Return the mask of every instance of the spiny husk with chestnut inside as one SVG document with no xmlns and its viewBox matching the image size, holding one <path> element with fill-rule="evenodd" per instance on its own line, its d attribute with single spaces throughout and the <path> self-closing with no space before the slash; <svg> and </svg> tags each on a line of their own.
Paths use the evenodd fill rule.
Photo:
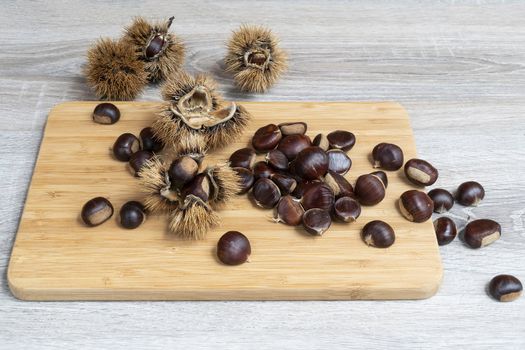
<svg viewBox="0 0 525 350">
<path fill-rule="evenodd" d="M 151 212 L 168 212 L 177 208 L 179 204 L 179 198 L 177 193 L 171 189 L 171 183 L 168 174 L 168 169 L 169 165 L 164 162 L 157 156 L 148 161 L 140 170 L 138 180 L 139 178 L 140 188 L 145 195 L 143 203 L 146 209 Z"/>
<path fill-rule="evenodd" d="M 241 191 L 241 177 L 226 163 L 218 164 L 207 168 L 206 173 L 210 181 L 211 186 L 210 203 L 213 207 L 218 207 L 224 204 L 234 196 Z"/>
<path fill-rule="evenodd" d="M 125 33 L 123 37 L 123 41 L 132 48 L 144 63 L 144 68 L 151 82 L 159 82 L 181 69 L 184 62 L 185 48 L 183 43 L 178 36 L 168 32 L 174 18 L 173 16 L 166 21 L 152 23 L 141 17 L 137 17 L 130 26 L 125 29 Z M 148 51 L 148 47 L 156 42 L 160 42 L 161 46 L 153 56 Z"/>
<path fill-rule="evenodd" d="M 120 41 L 116 41 L 106 38 L 101 38 L 87 51 L 87 63 L 84 69 L 84 72 L 88 86 L 92 89 L 98 98 L 104 100 L 133 100 L 143 89 L 147 83 L 147 78 L 148 74 L 145 71 L 144 62 L 139 60 L 133 48 Z"/>
<path fill-rule="evenodd" d="M 184 239 L 195 240 L 204 239 L 208 231 L 220 223 L 220 217 L 210 206 L 199 198 L 193 195 L 188 195 L 180 206 L 171 213 L 169 223 L 169 231 L 174 234 Z"/>
<path fill-rule="evenodd" d="M 242 25 L 238 30 L 234 31 L 228 45 L 228 52 L 225 59 L 226 71 L 233 74 L 235 82 L 241 90 L 251 92 L 264 92 L 278 80 L 287 67 L 287 58 L 286 54 L 279 46 L 279 40 L 270 29 L 261 26 L 251 25 Z"/>
</svg>

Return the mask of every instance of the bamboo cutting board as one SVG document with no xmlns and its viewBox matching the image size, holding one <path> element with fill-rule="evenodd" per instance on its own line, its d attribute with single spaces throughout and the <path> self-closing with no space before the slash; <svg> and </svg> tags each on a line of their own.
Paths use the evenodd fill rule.
<svg viewBox="0 0 525 350">
<path fill-rule="evenodd" d="M 28 300 L 258 300 L 415 299 L 431 297 L 440 285 L 442 270 L 438 248 L 431 221 L 420 224 L 407 222 L 398 211 L 396 201 L 401 193 L 412 187 L 405 179 L 402 171 L 388 172 L 389 184 L 385 200 L 374 207 L 364 207 L 360 218 L 353 224 L 336 223 L 321 237 L 310 237 L 301 229 L 273 223 L 271 211 L 257 208 L 246 195 L 237 197 L 219 212 L 223 222 L 202 241 L 183 241 L 166 233 L 166 219 L 162 216 L 150 216 L 145 224 L 134 230 L 121 229 L 117 223 L 118 210 L 125 201 L 141 199 L 137 181 L 128 171 L 125 164 L 112 159 L 110 149 L 115 139 L 124 132 L 137 133 L 153 121 L 158 104 L 153 102 L 115 102 L 121 111 L 121 120 L 112 126 L 92 123 L 91 114 L 97 102 L 71 102 L 56 106 L 50 114 L 12 254 L 8 271 L 9 286 L 16 297 Z M 308 135 L 340 129 L 355 132 L 357 145 L 349 152 L 354 164 L 346 177 L 354 183 L 358 175 L 372 171 L 369 155 L 374 145 L 380 142 L 391 142 L 402 146 L 407 160 L 417 154 L 406 111 L 397 103 L 244 102 L 253 119 L 244 135 L 233 144 L 208 156 L 205 162 L 212 163 L 227 159 L 234 150 L 246 146 L 257 128 L 266 124 L 290 121 L 308 122 Z M 239 230 L 249 237 L 252 247 L 250 262 L 239 266 L 224 266 L 215 258 L 215 245 L 220 236 L 228 230 Z M 387 250 L 367 247 L 360 239 L 360 229 L 370 220 L 381 219 L 391 224 L 396 232 L 396 243 Z M 115 206 L 115 216 L 102 225 L 94 228 L 85 227 L 79 220 L 80 209 L 86 201 L 97 196 L 106 196 Z"/>
</svg>

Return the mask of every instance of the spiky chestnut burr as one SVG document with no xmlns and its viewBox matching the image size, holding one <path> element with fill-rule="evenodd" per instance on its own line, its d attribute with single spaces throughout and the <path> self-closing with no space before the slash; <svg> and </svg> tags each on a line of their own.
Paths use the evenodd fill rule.
<svg viewBox="0 0 525 350">
<path fill-rule="evenodd" d="M 279 40 L 270 29 L 261 26 L 251 25 L 242 25 L 238 30 L 234 31 L 232 36 L 228 44 L 228 52 L 225 59 L 226 71 L 233 74 L 235 83 L 241 90 L 251 92 L 264 92 L 278 80 L 287 67 L 287 58 L 286 54 L 279 46 Z"/>
<path fill-rule="evenodd" d="M 88 86 L 92 89 L 99 99 L 106 100 L 132 100 L 142 91 L 146 84 L 148 75 L 145 71 L 144 61 L 139 60 L 133 48 L 120 41 L 116 41 L 106 38 L 101 38 L 87 51 L 87 62 L 84 72 Z"/>
<path fill-rule="evenodd" d="M 168 212 L 177 208 L 179 204 L 179 200 L 178 193 L 172 189 L 171 183 L 168 174 L 169 163 L 165 163 L 157 156 L 148 161 L 141 169 L 138 177 L 141 191 L 145 194 L 145 197 L 143 203 L 146 209 L 151 212 Z"/>
<path fill-rule="evenodd" d="M 122 40 L 133 49 L 144 64 L 149 80 L 155 83 L 160 81 L 180 70 L 184 62 L 185 48 L 183 43 L 178 36 L 168 32 L 174 18 L 175 17 L 171 17 L 166 21 L 152 23 L 141 17 L 137 17 L 130 26 L 125 29 L 125 33 Z"/>
<path fill-rule="evenodd" d="M 208 231 L 220 223 L 220 218 L 216 212 L 211 208 L 209 204 L 203 201 L 199 197 L 192 195 L 185 196 L 185 198 L 183 203 L 170 214 L 169 228 L 170 232 L 184 239 L 195 240 L 204 239 Z"/>
</svg>

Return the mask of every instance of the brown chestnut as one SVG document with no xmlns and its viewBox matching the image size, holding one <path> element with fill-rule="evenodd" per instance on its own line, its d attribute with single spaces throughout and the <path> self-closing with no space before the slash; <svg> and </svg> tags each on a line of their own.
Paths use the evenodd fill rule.
<svg viewBox="0 0 525 350">
<path fill-rule="evenodd" d="M 270 178 L 271 175 L 275 173 L 274 169 L 271 168 L 267 163 L 263 161 L 260 161 L 254 164 L 253 170 L 254 176 L 256 180 L 260 178 Z"/>
<path fill-rule="evenodd" d="M 335 201 L 333 211 L 334 217 L 340 221 L 347 222 L 353 222 L 360 216 L 361 212 L 361 207 L 358 201 L 351 197 L 341 197 Z"/>
<path fill-rule="evenodd" d="M 141 168 L 145 165 L 147 161 L 154 157 L 153 153 L 149 151 L 140 150 L 132 154 L 129 161 L 129 164 L 134 171 L 135 175 L 135 176 L 139 176 L 139 172 Z"/>
<path fill-rule="evenodd" d="M 142 129 L 139 136 L 140 136 L 142 149 L 156 153 L 160 152 L 163 148 L 164 146 L 161 140 L 160 140 L 155 136 L 152 128 L 151 127 L 147 127 L 143 129 Z"/>
<path fill-rule="evenodd" d="M 448 244 L 454 240 L 457 234 L 457 229 L 455 224 L 453 220 L 447 217 L 441 217 L 437 219 L 433 223 L 437 241 L 440 246 Z"/>
<path fill-rule="evenodd" d="M 319 208 L 331 211 L 335 200 L 334 194 L 330 187 L 325 184 L 320 184 L 322 185 L 312 187 L 307 190 L 306 191 L 300 200 L 303 207 L 306 210 L 313 208 Z"/>
<path fill-rule="evenodd" d="M 274 149 L 267 153 L 265 159 L 268 164 L 271 165 L 272 168 L 283 171 L 288 169 L 289 163 L 288 159 L 285 154 L 277 149 Z"/>
<path fill-rule="evenodd" d="M 306 135 L 294 134 L 296 135 L 290 135 L 283 138 L 278 144 L 277 149 L 282 152 L 286 155 L 289 161 L 294 160 L 298 154 L 300 152 L 304 149 L 311 146 L 311 142 L 310 138 Z"/>
<path fill-rule="evenodd" d="M 81 211 L 81 218 L 84 223 L 88 226 L 92 227 L 97 226 L 103 223 L 109 219 L 113 214 L 114 210 L 112 205 L 110 201 L 103 197 L 95 197 L 84 204 Z"/>
<path fill-rule="evenodd" d="M 484 199 L 485 191 L 481 184 L 477 182 L 473 181 L 469 181 L 461 184 L 458 188 L 456 195 L 456 199 L 461 205 L 468 206 L 477 206 L 480 201 Z"/>
<path fill-rule="evenodd" d="M 439 213 L 443 213 L 449 211 L 452 207 L 454 203 L 454 199 L 451 193 L 444 189 L 438 188 L 431 190 L 428 194 L 432 200 L 434 204 L 434 212 Z"/>
<path fill-rule="evenodd" d="M 304 212 L 302 219 L 302 223 L 305 230 L 310 234 L 319 236 L 323 234 L 331 225 L 331 219 L 329 211 L 324 209 L 316 208 L 312 208 Z"/>
<path fill-rule="evenodd" d="M 303 179 L 308 180 L 312 180 L 320 178 L 325 175 L 328 170 L 329 163 L 329 159 L 326 152 L 320 148 L 315 146 L 311 146 L 304 149 L 298 154 L 294 161 L 295 169 L 295 174 Z"/>
<path fill-rule="evenodd" d="M 369 206 L 378 204 L 380 202 L 384 199 L 386 193 L 384 184 L 380 177 L 370 174 L 366 174 L 358 177 L 355 185 L 354 192 L 358 199 L 361 204 Z"/>
<path fill-rule="evenodd" d="M 383 171 L 374 171 L 376 172 L 371 172 L 370 175 L 373 175 L 379 178 L 383 183 L 385 187 L 385 190 L 388 186 L 388 179 L 387 174 Z"/>
<path fill-rule="evenodd" d="M 118 137 L 113 146 L 113 154 L 117 160 L 126 162 L 130 160 L 131 155 L 135 153 L 140 150 L 140 142 L 138 138 L 134 135 L 130 133 L 124 133 Z"/>
<path fill-rule="evenodd" d="M 516 277 L 511 275 L 501 274 L 493 277 L 489 283 L 488 288 L 489 293 L 492 297 L 501 302 L 510 302 L 518 299 L 521 295 L 523 288 L 521 281 Z"/>
<path fill-rule="evenodd" d="M 230 165 L 233 169 L 233 167 L 241 167 L 251 169 L 254 165 L 256 159 L 256 155 L 254 150 L 250 148 L 241 148 L 232 153 L 229 159 Z"/>
<path fill-rule="evenodd" d="M 329 160 L 329 164 L 328 169 L 342 175 L 346 174 L 350 169 L 352 165 L 352 162 L 350 158 L 344 151 L 337 149 L 333 149 L 326 152 Z"/>
<path fill-rule="evenodd" d="M 421 191 L 415 190 L 410 190 L 403 193 L 400 197 L 399 204 L 399 208 L 403 216 L 408 220 L 414 222 L 420 223 L 426 221 L 431 217 L 433 210 L 433 203 L 430 197 L 425 193 Z"/>
<path fill-rule="evenodd" d="M 119 213 L 121 226 L 127 229 L 134 229 L 141 225 L 145 221 L 146 217 L 145 213 L 145 209 L 141 202 L 133 201 L 129 201 L 124 204 L 121 208 Z"/>
<path fill-rule="evenodd" d="M 282 134 L 278 126 L 274 124 L 269 124 L 258 129 L 255 133 L 252 139 L 252 145 L 255 150 L 260 153 L 268 151 L 275 148 L 282 138 Z"/>
<path fill-rule="evenodd" d="M 211 186 L 209 178 L 206 173 L 201 173 L 196 175 L 193 179 L 184 185 L 181 190 L 181 195 L 182 199 L 189 195 L 193 195 L 201 199 L 205 202 L 207 202 L 209 198 L 211 190 Z"/>
<path fill-rule="evenodd" d="M 254 181 L 254 177 L 252 171 L 249 169 L 244 168 L 240 167 L 236 167 L 232 169 L 237 173 L 240 178 L 240 185 L 241 191 L 237 194 L 242 194 L 246 193 L 250 190 L 253 185 Z"/>
<path fill-rule="evenodd" d="M 280 129 L 282 134 L 285 136 L 297 134 L 305 134 L 307 130 L 307 124 L 303 122 L 289 122 L 287 123 L 282 123 L 278 125 Z"/>
<path fill-rule="evenodd" d="M 241 233 L 237 231 L 228 231 L 220 238 L 217 244 L 217 256 L 219 260 L 223 263 L 227 265 L 238 265 L 246 262 L 251 254 L 251 246 L 249 241 L 247 237 Z"/>
<path fill-rule="evenodd" d="M 312 142 L 313 145 L 319 147 L 325 151 L 327 151 L 330 147 L 330 145 L 327 136 L 323 134 L 319 134 L 317 135 L 316 135 Z"/>
<path fill-rule="evenodd" d="M 287 175 L 275 173 L 270 176 L 270 178 L 279 188 L 281 192 L 281 194 L 288 194 L 292 193 L 295 189 L 297 185 L 297 181 L 292 177 Z"/>
<path fill-rule="evenodd" d="M 355 145 L 356 139 L 354 134 L 350 132 L 341 130 L 337 130 L 328 134 L 327 137 L 329 144 L 330 149 L 340 149 L 346 152 L 350 150 Z"/>
<path fill-rule="evenodd" d="M 372 157 L 374 162 L 373 167 L 376 168 L 380 168 L 391 171 L 398 170 L 403 166 L 404 158 L 402 150 L 399 146 L 389 143 L 378 143 L 373 149 L 372 153 Z"/>
<path fill-rule="evenodd" d="M 297 198 L 301 198 L 303 197 L 305 192 L 311 188 L 314 187 L 318 187 L 322 185 L 323 183 L 319 180 L 315 180 L 309 181 L 305 180 L 301 180 L 297 182 L 297 185 L 295 189 L 292 193 L 293 196 Z"/>
<path fill-rule="evenodd" d="M 117 122 L 120 118 L 120 112 L 118 108 L 114 104 L 105 102 L 107 103 L 101 103 L 96 106 L 93 112 L 92 117 L 93 121 L 100 124 L 113 124 Z"/>
<path fill-rule="evenodd" d="M 408 180 L 415 184 L 419 186 L 429 186 L 435 183 L 438 177 L 438 170 L 425 160 L 413 158 L 406 162 L 404 169 L 405 174 Z"/>
<path fill-rule="evenodd" d="M 341 175 L 335 172 L 329 170 L 327 174 L 325 175 L 324 180 L 325 184 L 329 186 L 333 191 L 336 198 L 350 196 L 354 196 L 353 188 L 351 184 Z"/>
<path fill-rule="evenodd" d="M 366 224 L 363 228 L 361 234 L 362 239 L 367 245 L 379 248 L 386 248 L 391 246 L 395 241 L 395 233 L 393 229 L 390 225 L 383 221 L 378 220 L 374 220 Z"/>
<path fill-rule="evenodd" d="M 281 197 L 281 193 L 279 188 L 274 182 L 267 178 L 259 178 L 255 183 L 252 190 L 253 196 L 257 205 L 261 207 L 269 209 L 275 207 Z"/>
<path fill-rule="evenodd" d="M 171 182 L 171 186 L 174 188 L 180 188 L 192 180 L 196 175 L 199 169 L 199 165 L 196 160 L 188 156 L 183 156 L 174 160 L 171 164 L 168 171 L 168 175 Z"/>
<path fill-rule="evenodd" d="M 287 195 L 282 197 L 279 201 L 276 208 L 276 216 L 274 220 L 277 222 L 282 222 L 288 225 L 295 226 L 300 225 L 302 221 L 302 217 L 304 213 L 304 209 L 298 200 L 289 195 Z"/>
<path fill-rule="evenodd" d="M 473 248 L 480 248 L 490 244 L 499 239 L 501 235 L 501 228 L 500 224 L 492 220 L 488 219 L 480 219 L 469 222 L 466 226 L 464 232 L 464 239 L 466 244 Z"/>
</svg>

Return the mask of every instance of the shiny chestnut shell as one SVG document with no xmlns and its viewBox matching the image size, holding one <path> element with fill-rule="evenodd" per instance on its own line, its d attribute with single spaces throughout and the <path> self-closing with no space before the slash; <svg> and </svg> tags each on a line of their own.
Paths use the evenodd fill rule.
<svg viewBox="0 0 525 350">
<path fill-rule="evenodd" d="M 404 171 L 407 178 L 409 180 L 414 184 L 420 186 L 428 186 L 433 185 L 436 181 L 438 177 L 438 170 L 428 162 L 424 160 L 414 158 L 407 161 L 404 167 Z"/>
<path fill-rule="evenodd" d="M 135 176 L 139 176 L 139 172 L 142 167 L 147 163 L 147 161 L 154 157 L 153 153 L 149 151 L 140 150 L 132 154 L 130 158 L 129 163 L 130 167 L 134 170 L 135 174 Z"/>
<path fill-rule="evenodd" d="M 304 213 L 304 209 L 298 200 L 293 197 L 289 195 L 281 197 L 276 207 L 276 214 L 275 221 L 284 223 L 291 226 L 295 226 L 300 225 L 302 221 L 302 217 Z"/>
<path fill-rule="evenodd" d="M 254 150 L 250 148 L 246 147 L 247 148 L 242 148 L 237 150 L 233 152 L 229 158 L 230 166 L 233 167 L 241 167 L 249 169 L 253 168 L 256 158 L 256 154 Z"/>
<path fill-rule="evenodd" d="M 464 239 L 466 244 L 473 248 L 480 248 L 490 244 L 494 242 L 500 238 L 501 234 L 501 228 L 500 224 L 493 220 L 487 219 L 480 219 L 469 222 L 464 229 Z"/>
<path fill-rule="evenodd" d="M 119 121 L 120 117 L 120 111 L 117 106 L 111 103 L 105 102 L 106 103 L 101 103 L 96 106 L 93 112 L 92 117 L 93 121 L 100 124 L 113 124 Z"/>
<path fill-rule="evenodd" d="M 303 122 L 288 122 L 286 123 L 282 123 L 278 125 L 281 131 L 281 133 L 285 136 L 299 134 L 305 134 L 307 130 L 307 124 Z"/>
<path fill-rule="evenodd" d="M 306 148 L 311 146 L 311 139 L 306 135 L 295 134 L 297 135 L 290 135 L 283 138 L 278 144 L 277 149 L 282 152 L 286 155 L 289 161 L 294 160 L 299 153 Z"/>
<path fill-rule="evenodd" d="M 117 138 L 113 146 L 113 154 L 117 160 L 126 162 L 130 160 L 132 154 L 133 154 L 140 150 L 140 142 L 138 138 L 134 135 L 130 133 L 124 133 Z"/>
<path fill-rule="evenodd" d="M 354 188 L 354 192 L 358 199 L 361 204 L 369 206 L 378 204 L 380 202 L 384 199 L 386 193 L 384 184 L 381 179 L 377 176 L 369 174 L 365 174 L 358 177 Z"/>
<path fill-rule="evenodd" d="M 259 161 L 254 164 L 253 169 L 253 173 L 256 180 L 262 178 L 270 178 L 271 175 L 275 173 L 275 170 L 270 167 L 267 163 L 263 161 Z"/>
<path fill-rule="evenodd" d="M 326 151 L 329 150 L 330 146 L 327 136 L 324 134 L 319 134 L 315 136 L 312 142 L 312 145 L 317 146 Z"/>
<path fill-rule="evenodd" d="M 391 246 L 395 241 L 395 233 L 393 229 L 390 225 L 383 221 L 379 220 L 375 220 L 366 224 L 363 228 L 361 234 L 362 239 L 367 245 L 379 248 L 386 248 Z"/>
<path fill-rule="evenodd" d="M 508 302 L 513 301 L 520 297 L 523 289 L 523 286 L 520 280 L 514 276 L 505 274 L 494 276 L 489 283 L 488 287 L 488 291 L 491 296 L 497 300 L 503 302 Z"/>
<path fill-rule="evenodd" d="M 130 229 L 134 229 L 141 225 L 146 219 L 145 209 L 141 202 L 135 201 L 129 201 L 124 204 L 121 208 L 119 214 L 119 218 L 120 224 L 123 228 Z"/>
<path fill-rule="evenodd" d="M 168 175 L 171 182 L 171 186 L 174 188 L 179 188 L 183 186 L 187 183 L 191 181 L 198 173 L 199 165 L 197 161 L 192 158 L 188 156 L 183 156 L 174 160 L 170 165 L 168 171 Z"/>
<path fill-rule="evenodd" d="M 340 130 L 335 131 L 331 132 L 327 135 L 328 142 L 331 149 L 340 149 L 346 152 L 353 148 L 354 144 L 355 146 L 356 139 L 354 134 L 348 131 Z"/>
<path fill-rule="evenodd" d="M 380 143 L 374 147 L 372 152 L 373 164 L 374 168 L 381 168 L 385 170 L 392 171 L 398 170 L 403 166 L 404 158 L 402 149 L 398 146 L 394 144 L 388 143 Z"/>
<path fill-rule="evenodd" d="M 297 181 L 292 177 L 288 175 L 276 173 L 271 175 L 270 179 L 278 186 L 281 192 L 282 195 L 292 193 L 295 189 L 297 185 Z"/>
<path fill-rule="evenodd" d="M 343 222 L 352 222 L 356 220 L 360 216 L 361 212 L 361 207 L 358 201 L 351 197 L 341 197 L 335 201 L 333 209 L 333 214 L 336 219 Z"/>
<path fill-rule="evenodd" d="M 311 146 L 304 149 L 297 155 L 294 162 L 294 166 L 295 174 L 303 179 L 308 180 L 312 180 L 320 178 L 325 175 L 328 170 L 329 164 L 329 158 L 326 152 L 320 148 L 315 146 Z"/>
<path fill-rule="evenodd" d="M 239 183 L 240 185 L 240 192 L 237 193 L 239 194 L 243 194 L 248 192 L 252 187 L 254 183 L 254 177 L 252 171 L 249 169 L 244 168 L 240 167 L 236 167 L 232 169 L 236 172 L 240 179 Z"/>
<path fill-rule="evenodd" d="M 444 189 L 436 188 L 427 193 L 432 200 L 434 204 L 434 212 L 439 213 L 443 213 L 449 211 L 453 207 L 454 203 L 454 198 L 450 192 Z"/>
<path fill-rule="evenodd" d="M 251 246 L 249 241 L 247 237 L 243 234 L 237 231 L 228 231 L 220 238 L 217 244 L 217 256 L 220 261 L 224 264 L 229 265 L 238 265 L 246 262 L 251 254 Z"/>
<path fill-rule="evenodd" d="M 275 148 L 282 139 L 282 134 L 278 126 L 274 124 L 268 124 L 258 129 L 255 133 L 252 139 L 252 145 L 255 150 L 260 153 L 268 151 Z"/>
<path fill-rule="evenodd" d="M 269 209 L 273 208 L 278 202 L 281 197 L 281 193 L 279 188 L 274 182 L 267 178 L 260 178 L 254 183 L 252 191 L 253 196 L 255 201 L 258 206 Z"/>
<path fill-rule="evenodd" d="M 143 129 L 142 129 L 140 133 L 141 147 L 143 150 L 150 151 L 156 153 L 160 152 L 163 148 L 164 146 L 162 142 L 155 136 L 152 128 L 151 127 L 147 127 Z"/>
<path fill-rule="evenodd" d="M 453 220 L 447 217 L 441 217 L 437 219 L 433 223 L 437 241 L 440 246 L 448 244 L 454 240 L 457 234 L 457 229 L 455 224 Z"/>
<path fill-rule="evenodd" d="M 425 193 L 421 191 L 415 190 L 410 190 L 403 193 L 400 197 L 399 204 L 399 208 L 402 214 L 407 220 L 419 223 L 427 221 L 431 217 L 433 210 L 433 203 L 429 196 Z"/>
<path fill-rule="evenodd" d="M 350 158 L 344 151 L 337 149 L 333 149 L 326 152 L 328 157 L 329 161 L 328 169 L 342 175 L 346 174 L 350 169 L 352 165 L 352 162 Z"/>
<path fill-rule="evenodd" d="M 485 193 L 483 186 L 477 182 L 473 181 L 470 181 L 463 183 L 458 187 L 456 195 L 456 199 L 461 205 L 468 206 L 477 206 L 480 201 L 484 199 Z"/>
<path fill-rule="evenodd" d="M 354 197 L 354 191 L 352 186 L 343 176 L 339 174 L 329 170 L 325 176 L 324 179 L 325 184 L 329 186 L 333 191 L 336 198 L 349 196 Z"/>
<path fill-rule="evenodd" d="M 268 164 L 273 168 L 279 170 L 284 171 L 288 169 L 289 163 L 288 159 L 285 154 L 277 149 L 274 149 L 267 153 L 265 159 Z"/>
<path fill-rule="evenodd" d="M 113 206 L 109 200 L 103 197 L 95 197 L 84 204 L 81 211 L 81 218 L 84 223 L 88 226 L 92 227 L 97 226 L 103 223 L 112 217 L 114 210 Z"/>
<path fill-rule="evenodd" d="M 312 187 L 307 190 L 306 191 L 301 199 L 301 203 L 304 209 L 307 210 L 313 208 L 319 208 L 331 211 L 335 200 L 334 194 L 330 187 L 325 184 L 320 184 L 322 185 Z"/>
<path fill-rule="evenodd" d="M 320 236 L 330 227 L 332 222 L 330 214 L 328 210 L 317 208 L 311 208 L 313 209 L 306 210 L 302 218 L 302 224 L 305 231 L 312 235 Z"/>
</svg>

